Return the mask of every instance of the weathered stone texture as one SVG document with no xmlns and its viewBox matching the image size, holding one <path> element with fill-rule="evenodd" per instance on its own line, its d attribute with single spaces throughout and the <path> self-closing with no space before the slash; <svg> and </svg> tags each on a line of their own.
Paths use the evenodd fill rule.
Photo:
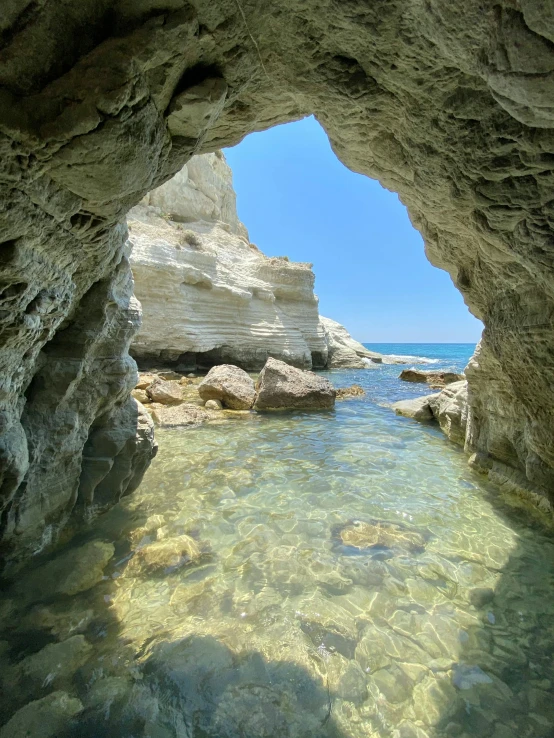
<svg viewBox="0 0 554 738">
<path fill-rule="evenodd" d="M 212 368 L 198 387 L 199 396 L 204 400 L 218 400 L 226 407 L 237 410 L 249 410 L 254 403 L 256 395 L 254 381 L 245 371 L 236 366 L 230 365 L 220 365 Z"/>
<path fill-rule="evenodd" d="M 283 409 L 300 410 L 327 410 L 335 408 L 336 391 L 333 386 L 328 380 L 309 371 L 304 371 L 273 358 L 269 358 L 259 376 L 256 386 L 257 394 L 254 407 L 258 411 Z"/>
<path fill-rule="evenodd" d="M 91 425 L 123 403 L 133 383 L 126 353 L 127 313 L 108 290 L 123 259 L 124 215 L 140 198 L 178 171 L 190 156 L 237 143 L 245 134 L 314 112 L 327 131 L 337 155 L 352 169 L 376 178 L 398 193 L 425 239 L 429 260 L 449 272 L 472 311 L 486 326 L 479 360 L 468 374 L 472 445 L 483 455 L 502 460 L 547 496 L 554 490 L 554 251 L 552 238 L 554 167 L 554 16 L 540 0 L 497 0 L 374 2 L 220 0 L 115 2 L 85 0 L 78 4 L 37 3 L 15 0 L 2 15 L 0 45 L 0 109 L 1 379 L 2 539 L 8 548 L 32 550 L 69 513 L 77 497 L 80 456 Z M 109 351 L 91 332 L 111 334 Z M 92 296 L 102 322 L 87 302 Z M 52 382 L 49 401 L 43 381 Z M 50 355 L 58 371 L 48 369 Z M 94 315 L 86 330 L 85 314 Z"/>
</svg>

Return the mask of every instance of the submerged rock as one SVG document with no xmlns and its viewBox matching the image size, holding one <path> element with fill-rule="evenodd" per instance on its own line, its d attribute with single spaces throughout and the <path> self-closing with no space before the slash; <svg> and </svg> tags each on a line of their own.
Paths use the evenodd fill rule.
<svg viewBox="0 0 554 738">
<path fill-rule="evenodd" d="M 254 381 L 245 371 L 236 366 L 229 364 L 223 364 L 212 368 L 198 387 L 198 393 L 203 400 L 219 400 L 226 408 L 237 410 L 248 410 L 253 406 L 256 395 Z"/>
<path fill-rule="evenodd" d="M 91 588 L 102 579 L 104 569 L 114 554 L 114 548 L 113 544 L 100 541 L 92 541 L 78 548 L 68 550 L 60 554 L 53 560 L 36 569 L 16 584 L 15 591 L 28 601 L 33 602 L 49 597 L 61 595 L 73 595 Z"/>
<path fill-rule="evenodd" d="M 131 576 L 153 574 L 176 569 L 198 562 L 202 556 L 202 552 L 198 543 L 188 535 L 182 535 L 177 537 L 156 541 L 141 547 L 137 550 L 127 566 L 125 574 Z"/>
<path fill-rule="evenodd" d="M 332 409 L 335 403 L 336 391 L 328 380 L 318 376 L 312 372 L 304 371 L 288 365 L 271 357 L 266 363 L 259 377 L 257 385 L 258 393 L 255 406 L 255 410 L 288 409 L 316 410 L 323 409 Z"/>
<path fill-rule="evenodd" d="M 57 738 L 67 726 L 69 720 L 83 710 L 83 704 L 76 698 L 63 691 L 56 691 L 41 699 L 29 703 L 15 713 L 12 717 L 0 730 L 0 738 Z"/>
<path fill-rule="evenodd" d="M 453 372 L 429 370 L 404 369 L 399 376 L 399 379 L 409 382 L 420 383 L 427 383 L 433 386 L 443 386 L 454 382 L 458 382 L 465 379 L 464 375 Z"/>
<path fill-rule="evenodd" d="M 64 641 L 48 645 L 38 652 L 27 657 L 13 667 L 12 671 L 8 673 L 4 688 L 10 683 L 15 682 L 24 693 L 32 694 L 44 687 L 62 687 L 69 683 L 75 671 L 87 661 L 92 651 L 92 647 L 86 640 L 83 635 L 75 635 Z"/>
<path fill-rule="evenodd" d="M 360 385 L 354 384 L 348 387 L 336 389 L 336 399 L 341 400 L 356 397 L 365 396 L 365 391 Z"/>
<path fill-rule="evenodd" d="M 394 403 L 392 406 L 396 414 L 422 422 L 428 421 L 432 421 L 434 418 L 430 403 L 432 399 L 437 397 L 438 393 L 412 399 L 404 400 Z"/>
<path fill-rule="evenodd" d="M 106 709 L 113 703 L 121 700 L 127 696 L 131 689 L 132 685 L 129 679 L 125 677 L 110 676 L 102 678 L 95 682 L 91 687 L 86 696 L 85 702 L 86 708 L 101 708 Z"/>
<path fill-rule="evenodd" d="M 84 632 L 94 617 L 94 610 L 86 607 L 77 599 L 70 602 L 62 602 L 49 605 L 39 605 L 33 608 L 24 619 L 23 624 L 24 628 L 30 630 L 43 630 L 61 639 L 66 639 L 75 634 Z"/>
<path fill-rule="evenodd" d="M 353 547 L 362 550 L 376 548 L 398 549 L 415 553 L 419 553 L 425 548 L 426 540 L 422 534 L 399 524 L 379 520 L 369 521 L 355 520 L 336 530 L 333 536 L 340 540 L 344 545 Z"/>
<path fill-rule="evenodd" d="M 442 722 L 446 723 L 448 718 L 454 715 L 460 707 L 460 700 L 454 687 L 447 678 L 428 676 L 414 687 L 413 694 L 413 707 L 416 718 L 428 726 L 435 726 Z"/>
</svg>

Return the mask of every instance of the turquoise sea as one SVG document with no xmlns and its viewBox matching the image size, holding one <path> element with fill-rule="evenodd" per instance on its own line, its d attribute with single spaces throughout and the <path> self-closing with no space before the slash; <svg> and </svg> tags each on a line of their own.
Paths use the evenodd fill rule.
<svg viewBox="0 0 554 738">
<path fill-rule="evenodd" d="M 554 536 L 550 521 L 518 499 L 507 497 L 468 467 L 465 454 L 431 425 L 423 426 L 393 413 L 388 403 L 427 391 L 425 386 L 399 382 L 400 365 L 382 366 L 364 370 L 337 370 L 326 374 L 337 387 L 360 383 L 367 395 L 339 402 L 333 412 L 250 414 L 188 430 L 158 431 L 159 452 L 139 489 L 73 539 L 36 561 L 35 570 L 4 586 L 0 607 L 1 738 L 293 738 L 548 738 L 554 734 Z M 382 353 L 411 354 L 409 366 L 463 369 L 474 346 L 454 344 L 369 345 Z"/>
<path fill-rule="evenodd" d="M 377 402 L 394 402 L 401 399 L 420 396 L 426 393 L 425 385 L 402 382 L 397 379 L 402 368 L 414 367 L 420 369 L 437 369 L 462 372 L 467 364 L 475 349 L 475 344 L 461 343 L 365 343 L 364 346 L 371 350 L 379 353 L 401 357 L 409 357 L 408 362 L 405 366 L 391 365 L 383 366 L 379 373 L 373 377 L 367 377 L 365 382 L 366 390 L 372 399 Z"/>
</svg>

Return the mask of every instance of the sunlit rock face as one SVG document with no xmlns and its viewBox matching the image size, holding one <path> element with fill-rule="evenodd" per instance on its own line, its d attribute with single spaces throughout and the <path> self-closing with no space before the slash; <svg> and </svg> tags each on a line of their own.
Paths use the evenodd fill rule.
<svg viewBox="0 0 554 738">
<path fill-rule="evenodd" d="M 318 302 L 314 292 L 314 276 L 310 264 L 290 262 L 287 258 L 268 258 L 249 240 L 247 230 L 238 218 L 231 171 L 221 152 L 192 158 L 180 173 L 150 194 L 129 213 L 128 220 L 133 248 L 131 260 L 136 294 L 143 307 L 142 325 L 132 344 L 132 355 L 143 365 L 174 365 L 186 370 L 222 363 L 236 364 L 248 370 L 260 370 L 270 355 L 302 368 L 324 367 L 327 360 L 327 346 L 324 329 L 319 323 Z"/>
<path fill-rule="evenodd" d="M 315 113 L 327 131 L 336 153 L 348 167 L 373 177 L 399 193 L 425 240 L 429 260 L 449 272 L 471 310 L 486 326 L 479 360 L 468 374 L 471 423 L 470 449 L 497 460 L 545 496 L 554 488 L 554 292 L 552 230 L 554 128 L 554 17 L 542 1 L 442 0 L 343 3 L 287 0 L 261 4 L 243 0 L 110 2 L 86 0 L 74 6 L 13 0 L 2 14 L 0 58 L 0 239 L 2 257 L 1 335 L 2 537 L 8 549 L 30 550 L 39 544 L 49 525 L 70 513 L 78 496 L 79 457 L 93 423 L 99 424 L 126 399 L 133 371 L 125 350 L 132 321 L 108 288 L 125 254 L 124 214 L 146 194 L 178 171 L 191 156 L 234 144 L 250 132 Z M 81 342 L 91 294 L 98 313 L 114 313 L 104 326 L 87 324 L 94 335 L 109 334 L 109 349 Z M 52 377 L 48 412 L 35 399 L 52 350 L 63 368 Z M 48 483 L 50 465 L 59 463 L 64 472 L 55 489 Z M 44 435 L 58 441 L 39 455 L 36 445 Z M 104 383 L 106 361 L 119 366 Z M 347 244 L 336 244 L 342 258 L 348 258 Z M 90 380 L 96 390 L 83 391 Z"/>
</svg>

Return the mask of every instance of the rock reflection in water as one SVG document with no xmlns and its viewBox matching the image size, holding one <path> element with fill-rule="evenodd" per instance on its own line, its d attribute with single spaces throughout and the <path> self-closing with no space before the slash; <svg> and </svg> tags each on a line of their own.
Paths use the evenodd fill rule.
<svg viewBox="0 0 554 738">
<path fill-rule="evenodd" d="M 554 537 L 536 513 L 499 499 L 466 465 L 464 456 L 432 429 L 416 428 L 361 397 L 337 408 L 336 416 L 283 415 L 230 425 L 158 433 L 160 452 L 139 491 L 101 518 L 89 530 L 7 585 L 0 607 L 2 704 L 0 738 L 97 738 L 449 738 L 547 738 L 554 731 Z"/>
</svg>

